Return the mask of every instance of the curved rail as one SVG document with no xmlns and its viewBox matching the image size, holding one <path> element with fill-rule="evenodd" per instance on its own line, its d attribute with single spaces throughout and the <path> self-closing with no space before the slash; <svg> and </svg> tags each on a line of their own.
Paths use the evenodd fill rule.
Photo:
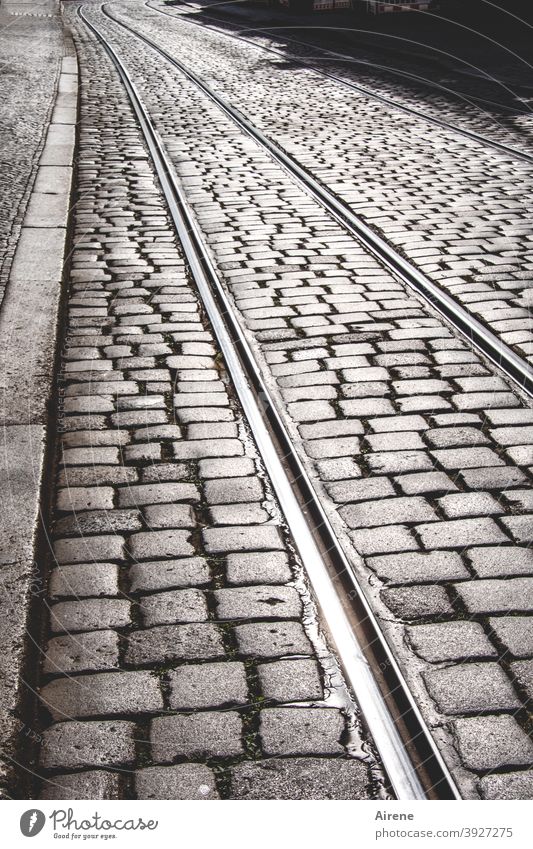
<svg viewBox="0 0 533 849">
<path fill-rule="evenodd" d="M 224 100 L 197 75 L 151 39 L 116 17 L 102 6 L 104 14 L 154 50 L 176 68 L 205 94 L 247 134 L 251 137 L 312 197 L 342 226 L 363 245 L 381 264 L 386 266 L 401 282 L 418 292 L 468 340 L 518 384 L 521 389 L 533 397 L 533 369 L 496 335 L 391 246 L 388 242 L 371 229 L 351 208 L 347 203 L 335 195 L 244 116 L 240 111 Z"/>
<path fill-rule="evenodd" d="M 463 127 L 458 126 L 444 119 L 429 115 L 422 111 L 402 104 L 384 95 L 379 94 L 359 84 L 314 66 L 310 60 L 290 54 L 290 59 L 296 63 L 311 70 L 316 74 L 343 86 L 359 92 L 390 107 L 439 127 L 459 134 L 479 144 L 491 147 L 501 153 L 533 164 L 533 155 L 501 142 L 489 138 L 481 134 Z M 277 48 L 260 44 L 237 33 L 225 32 L 214 26 L 187 19 L 187 22 L 206 27 L 226 36 L 241 41 L 258 49 L 286 58 L 286 54 Z M 350 56 L 298 40 L 284 34 L 283 38 L 287 41 L 320 51 L 344 62 L 354 60 Z M 162 9 L 153 6 L 146 0 L 145 6 L 159 13 L 175 19 L 180 17 Z M 276 37 L 276 33 L 262 28 L 257 34 Z M 188 5 L 195 9 L 192 4 L 184 2 L 183 5 Z M 216 21 L 217 19 L 208 17 L 208 19 Z M 221 18 L 220 23 L 226 23 Z"/>
<path fill-rule="evenodd" d="M 78 14 L 100 42 L 116 67 L 141 127 L 189 265 L 261 455 L 323 614 L 326 628 L 337 651 L 345 677 L 356 698 L 393 790 L 399 800 L 461 797 L 412 696 L 348 562 L 273 401 L 210 257 L 197 224 L 149 116 L 123 63 L 104 36 L 79 7 Z"/>
</svg>

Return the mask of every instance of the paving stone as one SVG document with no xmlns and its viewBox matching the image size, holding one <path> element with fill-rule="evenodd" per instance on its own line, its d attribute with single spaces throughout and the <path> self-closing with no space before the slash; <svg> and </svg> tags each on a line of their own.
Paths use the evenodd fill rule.
<svg viewBox="0 0 533 849">
<path fill-rule="evenodd" d="M 129 572 L 130 588 L 131 592 L 159 590 L 192 586 L 201 587 L 207 585 L 211 579 L 209 568 L 207 563 L 203 558 L 196 557 L 181 559 L 139 563 L 132 566 Z"/>
<path fill-rule="evenodd" d="M 436 450 L 431 452 L 432 456 L 446 469 L 465 469 L 472 468 L 501 466 L 505 464 L 491 448 L 459 448 Z"/>
<path fill-rule="evenodd" d="M 163 710 L 163 702 L 157 678 L 148 672 L 106 672 L 65 679 L 55 679 L 41 689 L 40 698 L 42 704 L 51 714 L 54 719 L 61 720 L 111 714 L 151 713 Z"/>
<path fill-rule="evenodd" d="M 314 654 L 312 646 L 300 622 L 285 621 L 287 622 L 255 622 L 235 626 L 234 632 L 239 654 L 243 656 L 249 656 L 262 658 L 279 657 L 289 655 L 310 655 Z"/>
<path fill-rule="evenodd" d="M 113 508 L 113 500 L 114 492 L 112 488 L 102 486 L 100 487 L 75 487 L 63 489 L 59 489 L 57 493 L 56 506 L 59 511 L 77 511 L 95 509 L 107 510 Z"/>
<path fill-rule="evenodd" d="M 95 465 L 91 467 L 65 468 L 60 471 L 58 477 L 58 486 L 92 486 L 134 483 L 137 479 L 138 473 L 136 469 L 119 466 L 99 466 Z"/>
<path fill-rule="evenodd" d="M 479 429 L 472 427 L 439 427 L 441 428 L 431 429 L 425 432 L 425 437 L 434 448 L 447 448 L 472 445 L 482 445 L 490 442 L 487 436 Z"/>
<path fill-rule="evenodd" d="M 419 497 L 409 498 L 396 497 L 389 499 L 385 498 L 380 500 L 360 502 L 356 505 L 351 505 L 343 508 L 341 514 L 350 528 L 379 526 L 397 524 L 404 522 L 428 521 L 437 520 L 438 518 L 433 509 L 425 499 Z"/>
<path fill-rule="evenodd" d="M 99 448 L 92 447 L 88 448 L 81 448 L 63 449 L 61 461 L 63 465 L 72 466 L 102 464 L 119 464 L 119 453 L 117 447 L 101 447 Z"/>
<path fill-rule="evenodd" d="M 416 529 L 424 546 L 429 549 L 440 548 L 463 548 L 471 545 L 506 542 L 510 541 L 491 518 L 475 518 L 419 525 Z"/>
<path fill-rule="evenodd" d="M 363 427 L 360 421 L 354 420 L 328 420 L 324 422 L 319 422 L 309 425 L 305 424 L 299 425 L 299 431 L 303 439 L 309 440 L 358 435 L 363 433 Z"/>
<path fill-rule="evenodd" d="M 459 477 L 468 489 L 495 489 L 500 491 L 526 483 L 527 479 L 523 472 L 517 468 L 502 466 L 468 470 L 463 470 L 459 473 Z"/>
<path fill-rule="evenodd" d="M 48 800 L 116 800 L 120 798 L 120 773 L 113 773 L 102 770 L 93 770 L 76 773 L 55 775 L 44 781 L 39 798 Z"/>
<path fill-rule="evenodd" d="M 418 544 L 407 527 L 403 525 L 392 525 L 380 527 L 378 532 L 375 528 L 367 529 L 362 529 L 351 532 L 349 535 L 352 540 L 357 551 L 362 555 L 366 555 L 405 551 L 414 550 L 418 549 Z"/>
<path fill-rule="evenodd" d="M 521 704 L 510 682 L 502 668 L 497 663 L 486 662 L 482 663 L 468 663 L 458 664 L 442 669 L 434 669 L 423 674 L 429 692 L 440 711 L 446 714 L 461 714 L 519 709 Z"/>
<path fill-rule="evenodd" d="M 257 670 L 263 696 L 267 699 L 279 702 L 308 701 L 319 700 L 323 699 L 323 693 L 318 664 L 313 660 L 285 660 L 258 665 Z"/>
<path fill-rule="evenodd" d="M 170 800 L 210 800 L 219 798 L 213 771 L 208 767 L 202 764 L 189 763 L 166 767 L 149 767 L 135 772 L 135 794 L 137 799 Z"/>
<path fill-rule="evenodd" d="M 58 564 L 84 563 L 101 561 L 124 560 L 124 539 L 116 534 L 108 536 L 97 536 L 80 539 L 59 539 L 54 544 L 54 555 Z"/>
<path fill-rule="evenodd" d="M 389 608 L 399 619 L 414 620 L 430 617 L 446 616 L 453 614 L 453 609 L 445 589 L 439 586 L 412 586 L 414 587 L 385 589 L 381 593 L 382 599 Z"/>
<path fill-rule="evenodd" d="M 486 579 L 461 583 L 456 585 L 455 589 L 470 613 L 493 613 L 526 612 L 530 611 L 533 588 L 533 578 L 511 578 L 506 580 Z"/>
<path fill-rule="evenodd" d="M 512 772 L 500 774 L 494 774 L 485 776 L 481 779 L 479 784 L 482 798 L 486 800 L 528 800 L 533 799 L 533 774 L 529 771 L 523 772 Z"/>
<path fill-rule="evenodd" d="M 239 457 L 229 459 L 225 458 L 217 459 L 201 459 L 199 465 L 199 476 L 203 479 L 239 477 L 255 474 L 255 465 L 253 460 L 248 457 Z"/>
<path fill-rule="evenodd" d="M 128 645 L 125 657 L 126 663 L 136 666 L 147 664 L 158 664 L 176 661 L 212 660 L 225 658 L 225 650 L 220 630 L 213 623 L 187 623 L 179 625 L 164 625 L 137 631 L 132 631 L 128 638 Z"/>
<path fill-rule="evenodd" d="M 514 718 L 508 715 L 477 717 L 455 720 L 455 732 L 462 762 L 466 767 L 475 771 L 489 771 L 515 766 L 529 766 L 533 756 L 533 743 Z"/>
<path fill-rule="evenodd" d="M 370 418 L 368 424 L 375 433 L 402 431 L 425 431 L 429 426 L 425 419 L 419 415 L 398 415 L 392 417 L 376 418 Z"/>
<path fill-rule="evenodd" d="M 298 618 L 301 614 L 302 607 L 300 597 L 297 591 L 292 587 L 270 585 L 265 587 L 244 587 L 216 590 L 214 594 L 217 606 L 217 614 L 220 619 L 263 619 L 267 618 L 280 619 Z"/>
<path fill-rule="evenodd" d="M 132 557 L 136 560 L 151 560 L 161 558 L 180 558 L 195 554 L 194 548 L 189 542 L 190 534 L 189 530 L 163 530 L 137 533 L 131 536 L 128 544 Z"/>
<path fill-rule="evenodd" d="M 487 515 L 494 515 L 502 512 L 502 508 L 496 499 L 487 493 L 480 492 L 478 493 L 464 493 L 450 494 L 438 499 L 440 507 L 445 516 L 450 519 Z"/>
<path fill-rule="evenodd" d="M 234 706 L 247 704 L 249 698 L 244 665 L 239 662 L 227 661 L 223 663 L 205 663 L 198 665 L 189 665 L 183 666 L 169 673 L 170 695 L 170 705 L 172 709 L 183 710 Z"/>
<path fill-rule="evenodd" d="M 140 514 L 134 510 L 101 510 L 70 514 L 57 520 L 54 525 L 54 534 L 59 535 L 72 535 L 86 537 L 93 534 L 109 534 L 133 532 L 141 529 L 142 525 Z"/>
<path fill-rule="evenodd" d="M 533 542 L 533 514 L 519 516 L 502 516 L 501 521 L 511 538 L 518 542 L 530 543 Z"/>
<path fill-rule="evenodd" d="M 198 489 L 194 484 L 188 483 L 181 483 L 170 482 L 166 483 L 160 483 L 136 485 L 123 488 L 118 491 L 119 506 L 137 506 L 167 503 L 172 503 L 182 501 L 199 501 L 199 496 Z"/>
<path fill-rule="evenodd" d="M 195 528 L 196 521 L 192 507 L 187 504 L 160 504 L 156 505 L 146 506 L 143 510 L 144 515 L 147 526 L 154 529 L 177 528 Z"/>
<path fill-rule="evenodd" d="M 395 482 L 406 495 L 412 495 L 425 494 L 429 495 L 445 492 L 456 491 L 458 488 L 454 482 L 443 472 L 433 471 L 429 472 L 403 474 L 394 478 Z"/>
<path fill-rule="evenodd" d="M 468 549 L 466 554 L 478 576 L 482 578 L 487 578 L 510 575 L 533 574 L 533 551 L 515 546 L 486 546 Z"/>
<path fill-rule="evenodd" d="M 177 460 L 188 459 L 199 459 L 215 457 L 232 457 L 242 455 L 244 451 L 243 443 L 237 439 L 212 439 L 210 440 L 190 440 L 173 443 L 173 455 Z"/>
<path fill-rule="evenodd" d="M 284 547 L 279 528 L 272 525 L 266 526 L 235 526 L 215 528 L 206 528 L 202 532 L 206 552 L 210 554 L 220 554 L 229 552 L 272 550 L 283 550 Z"/>
<path fill-rule="evenodd" d="M 44 732 L 40 755 L 40 765 L 46 769 L 74 769 L 91 767 L 132 766 L 135 761 L 135 744 L 136 728 L 133 722 L 116 721 L 70 722 L 66 721 L 53 725 Z"/>
<path fill-rule="evenodd" d="M 49 596 L 53 599 L 62 597 L 113 596 L 119 594 L 118 579 L 118 568 L 117 564 L 99 563 L 92 564 L 78 564 L 71 566 L 59 566 L 51 571 L 49 582 Z"/>
<path fill-rule="evenodd" d="M 377 498 L 383 498 L 394 495 L 395 491 L 389 479 L 385 477 L 374 477 L 355 481 L 353 480 L 337 483 L 328 484 L 326 488 L 332 499 L 338 504 L 343 504 Z"/>
<path fill-rule="evenodd" d="M 336 459 L 332 459 L 317 461 L 316 464 L 321 480 L 330 481 L 348 479 L 352 479 L 361 477 L 361 471 L 358 465 L 350 458 L 340 458 Z"/>
<path fill-rule="evenodd" d="M 528 699 L 529 700 L 533 700 L 533 660 L 522 660 L 511 664 L 511 670 L 514 677 L 519 686 L 525 693 Z"/>
<path fill-rule="evenodd" d="M 349 417 L 361 418 L 376 417 L 387 415 L 391 415 L 395 412 L 390 401 L 383 398 L 367 398 L 365 399 L 359 399 L 340 401 L 339 406 L 344 416 Z M 317 416 L 317 418 L 327 418 L 327 416 Z"/>
<path fill-rule="evenodd" d="M 519 616 L 502 617 L 489 618 L 489 623 L 497 639 L 510 653 L 516 657 L 527 657 L 533 655 L 533 617 Z"/>
<path fill-rule="evenodd" d="M 530 443 L 531 437 L 531 425 L 520 427 L 503 427 L 491 429 L 490 433 L 493 439 L 501 445 L 505 446 L 526 444 Z"/>
<path fill-rule="evenodd" d="M 335 412 L 331 404 L 325 400 L 318 400 L 316 401 L 305 401 L 295 402 L 287 404 L 287 409 L 290 416 L 297 422 L 306 422 L 321 421 L 335 418 Z"/>
<path fill-rule="evenodd" d="M 367 565 L 374 570 L 381 579 L 400 584 L 409 584 L 451 580 L 471 577 L 458 554 L 445 551 L 433 551 L 429 553 L 417 552 L 401 553 L 385 556 L 367 558 Z"/>
<path fill-rule="evenodd" d="M 150 735 L 152 757 L 155 763 L 172 763 L 176 758 L 199 759 L 215 757 L 236 757 L 243 754 L 242 736 L 242 722 L 238 713 L 233 711 L 222 711 L 220 712 L 204 712 L 188 715 L 176 715 L 156 718 L 152 721 Z"/>
<path fill-rule="evenodd" d="M 271 515 L 262 507 L 257 503 L 218 505 L 210 507 L 209 514 L 212 524 L 218 526 L 222 525 L 235 526 L 251 525 L 256 526 L 267 522 L 271 519 Z"/>
<path fill-rule="evenodd" d="M 141 470 L 143 482 L 153 482 L 178 481 L 184 478 L 188 477 L 189 472 L 186 464 L 174 463 L 164 463 L 146 467 Z"/>
<path fill-rule="evenodd" d="M 429 455 L 422 451 L 382 451 L 370 454 L 366 457 L 368 465 L 372 472 L 390 474 L 400 474 L 404 472 L 417 471 L 431 471 L 433 468 L 433 463 Z"/>
<path fill-rule="evenodd" d="M 86 599 L 82 601 L 66 601 L 57 603 L 50 608 L 50 628 L 53 633 L 99 630 L 126 627 L 131 623 L 131 607 L 130 602 L 124 599 L 102 599 Z"/>
<path fill-rule="evenodd" d="M 198 622 L 205 621 L 208 617 L 207 607 L 204 593 L 196 589 L 186 589 L 163 592 L 142 597 L 140 601 L 140 609 L 144 624 L 148 627 L 154 625 L 181 622 Z"/>
<path fill-rule="evenodd" d="M 321 459 L 350 456 L 359 453 L 360 443 L 358 439 L 354 437 L 340 438 L 314 440 L 306 442 L 306 451 L 309 456 L 316 459 Z"/>
<path fill-rule="evenodd" d="M 261 711 L 259 734 L 263 751 L 266 756 L 287 755 L 329 755 L 342 754 L 344 750 L 340 740 L 344 730 L 344 718 L 339 710 L 328 708 L 269 708 Z"/>
<path fill-rule="evenodd" d="M 299 800 L 312 799 L 353 800 L 367 797 L 369 778 L 366 765 L 354 759 L 309 758 L 272 758 L 259 762 L 244 762 L 231 768 L 231 798 L 239 800 L 266 800 L 270 799 Z"/>
<path fill-rule="evenodd" d="M 372 451 L 378 452 L 385 451 L 401 451 L 425 449 L 425 444 L 417 432 L 408 432 L 394 432 L 373 434 L 367 434 L 365 438 Z"/>
<path fill-rule="evenodd" d="M 279 551 L 272 552 L 253 552 L 241 554 L 229 554 L 226 560 L 226 574 L 227 582 L 231 585 L 262 584 L 281 584 L 292 580 L 292 574 L 288 562 L 287 553 Z"/>
<path fill-rule="evenodd" d="M 263 487 L 259 478 L 250 476 L 241 478 L 217 479 L 207 481 L 205 487 L 205 497 L 208 504 L 229 504 L 245 502 L 261 501 L 264 497 Z"/>
<path fill-rule="evenodd" d="M 117 668 L 119 663 L 118 634 L 111 630 L 100 630 L 93 632 L 70 634 L 53 638 L 47 644 L 44 655 L 43 668 L 44 673 L 72 673 L 86 671 L 96 671 Z"/>
<path fill-rule="evenodd" d="M 426 624 L 408 627 L 407 631 L 410 645 L 419 656 L 432 663 L 438 663 L 446 661 L 479 658 L 498 658 L 498 653 L 489 640 L 480 624 L 463 620 L 436 624 Z"/>
</svg>

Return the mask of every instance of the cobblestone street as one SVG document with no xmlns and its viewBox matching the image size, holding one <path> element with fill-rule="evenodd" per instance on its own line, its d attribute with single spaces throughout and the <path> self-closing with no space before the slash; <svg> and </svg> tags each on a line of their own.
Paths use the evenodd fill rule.
<svg viewBox="0 0 533 849">
<path fill-rule="evenodd" d="M 19 456 L 29 454 L 35 510 L 32 553 L 14 554 L 13 518 L 6 519 L 0 563 L 11 569 L 23 562 L 20 587 L 29 647 L 16 637 L 20 682 L 5 723 L 5 794 L 38 799 L 389 799 L 399 795 L 386 752 L 359 691 L 355 691 L 338 633 L 268 465 L 264 442 L 243 405 L 243 391 L 223 350 L 172 203 L 192 217 L 202 268 L 214 268 L 235 322 L 249 351 L 268 397 L 246 375 L 268 427 L 271 405 L 281 426 L 273 441 L 301 502 L 306 500 L 300 477 L 317 492 L 302 508 L 343 608 L 362 603 L 369 632 L 353 626 L 367 659 L 381 640 L 387 660 L 377 678 L 404 688 L 434 749 L 435 766 L 464 799 L 532 799 L 533 597 L 532 403 L 528 390 L 504 365 L 507 349 L 526 374 L 531 361 L 532 189 L 531 117 L 496 123 L 470 103 L 461 116 L 442 93 L 409 100 L 406 90 L 376 81 L 374 90 L 450 125 L 438 127 L 262 49 L 273 45 L 266 35 L 252 43 L 188 20 L 186 6 L 116 0 L 63 4 L 60 19 L 6 16 L 6 32 L 44 31 L 46 50 L 34 60 L 51 65 L 35 91 L 35 123 L 13 133 L 25 91 L 8 87 L 2 226 L 0 252 L 9 294 L 18 280 L 10 271 L 17 225 L 26 227 L 60 270 L 31 269 L 24 278 L 55 281 L 55 305 L 29 334 L 49 352 L 24 377 L 39 410 L 27 419 L 24 397 L 7 345 L 2 376 L 5 444 L 20 425 L 34 435 L 6 464 L 11 516 L 29 496 L 15 494 Z M 366 226 L 476 320 L 502 350 L 498 364 L 409 283 L 248 129 L 249 124 L 351 210 Z M 181 194 L 172 202 L 147 135 L 147 121 Z M 35 216 L 36 201 L 28 199 L 41 155 L 34 191 L 44 193 L 58 225 Z M 51 115 L 56 121 L 58 159 L 41 153 Z M 346 564 L 340 570 L 321 533 L 330 526 Z M 438 798 L 440 780 L 427 764 L 424 793 Z M 301 474 L 296 471 L 279 433 L 288 433 Z M 403 701 L 392 715 L 399 728 L 409 709 Z M 140 120 L 128 84 L 146 112 Z M 17 296 L 25 314 L 31 290 Z M 25 317 L 11 322 L 23 333 Z"/>
</svg>

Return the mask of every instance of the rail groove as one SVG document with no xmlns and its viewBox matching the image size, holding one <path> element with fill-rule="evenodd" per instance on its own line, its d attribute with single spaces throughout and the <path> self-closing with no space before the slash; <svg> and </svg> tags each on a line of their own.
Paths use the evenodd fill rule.
<svg viewBox="0 0 533 849">
<path fill-rule="evenodd" d="M 314 66 L 311 58 L 307 59 L 291 54 L 290 59 L 296 63 L 331 81 L 356 91 L 366 96 L 404 113 L 425 121 L 431 124 L 462 135 L 477 143 L 494 148 L 498 152 L 533 164 L 533 154 L 495 140 L 476 132 L 431 115 L 423 111 L 402 104 L 384 95 L 379 94 L 359 84 Z M 188 23 L 203 26 L 225 36 L 241 41 L 258 49 L 286 58 L 286 54 L 277 48 L 260 44 L 238 33 L 231 33 L 214 26 L 187 19 Z M 353 62 L 353 58 L 347 55 L 310 44 L 283 34 L 285 40 L 294 44 L 318 50 L 343 62 Z M 174 15 L 166 10 L 153 6 L 146 0 L 145 7 L 175 19 L 179 19 L 180 15 Z M 276 37 L 276 33 L 264 28 L 255 31 L 260 35 Z M 225 23 L 225 21 L 207 16 L 209 20 Z M 197 9 L 193 4 L 183 2 L 183 4 Z"/>
<path fill-rule="evenodd" d="M 301 166 L 294 158 L 283 150 L 245 117 L 240 111 L 224 100 L 196 74 L 152 40 L 107 11 L 104 4 L 101 8 L 105 15 L 149 46 L 176 68 L 205 94 L 248 135 L 252 138 L 314 199 L 346 230 L 360 242 L 378 261 L 384 265 L 403 283 L 419 293 L 474 346 L 517 383 L 522 390 L 533 397 L 533 370 L 525 360 L 518 355 L 489 329 L 405 258 L 358 217 L 346 202 L 339 198 Z"/>
<path fill-rule="evenodd" d="M 345 677 L 355 696 L 379 754 L 393 792 L 400 800 L 461 798 L 459 792 L 420 712 L 360 587 L 273 401 L 206 248 L 197 223 L 144 105 L 126 68 L 103 34 L 84 14 L 83 7 L 78 7 L 78 15 L 100 42 L 117 69 L 140 125 L 186 257 L 261 455 L 323 614 L 324 625 L 337 651 Z"/>
</svg>

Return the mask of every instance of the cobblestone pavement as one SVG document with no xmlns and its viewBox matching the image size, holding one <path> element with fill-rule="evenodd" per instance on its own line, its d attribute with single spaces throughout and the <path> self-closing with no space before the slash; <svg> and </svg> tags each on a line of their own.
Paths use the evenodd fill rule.
<svg viewBox="0 0 533 849">
<path fill-rule="evenodd" d="M 436 73 L 436 68 L 410 55 L 408 59 L 400 52 L 380 54 L 379 48 L 370 49 L 361 43 L 347 48 L 356 58 L 354 62 L 335 60 L 334 56 L 312 43 L 316 39 L 313 30 L 284 32 L 284 16 L 270 22 L 270 11 L 257 24 L 257 8 L 252 16 L 247 13 L 247 7 L 223 6 L 215 10 L 217 17 L 211 17 L 211 9 L 204 20 L 210 25 L 237 34 L 240 28 L 246 29 L 245 38 L 260 46 L 281 50 L 287 63 L 294 56 L 314 60 L 311 64 L 346 80 L 360 85 L 381 96 L 387 97 L 402 105 L 484 135 L 493 140 L 521 149 L 531 148 L 533 125 L 527 103 L 521 103 L 517 92 L 524 81 L 518 67 L 528 68 L 526 62 L 514 62 L 514 67 L 505 68 L 504 54 L 501 50 L 498 70 L 505 81 L 499 84 L 489 76 L 486 80 L 474 73 L 471 79 L 453 71 Z M 149 0 L 149 6 L 167 14 L 185 18 L 189 22 L 203 22 L 205 15 L 198 13 L 201 4 L 178 4 L 173 6 L 162 0 Z M 248 28 L 257 25 L 274 31 L 260 33 Z M 501 108 L 493 100 L 499 97 L 505 101 L 507 109 Z M 332 51 L 347 55 L 346 46 L 338 46 Z M 447 85 L 447 91 L 439 90 L 439 85 Z M 444 81 L 439 84 L 438 77 L 444 75 Z"/>
<path fill-rule="evenodd" d="M 241 313 L 247 332 L 305 461 L 323 495 L 325 505 L 405 669 L 409 681 L 466 797 L 531 796 L 533 746 L 527 735 L 533 649 L 529 638 L 533 560 L 527 544 L 531 537 L 531 492 L 527 489 L 532 458 L 530 435 L 533 411 L 500 375 L 347 235 L 209 101 L 161 59 L 95 9 L 89 15 L 106 32 L 126 60 L 200 222 L 212 252 Z"/>
<path fill-rule="evenodd" d="M 83 27 L 76 27 L 82 90 L 78 193 L 67 329 L 62 361 L 61 435 L 53 533 L 54 562 L 49 581 L 50 629 L 44 656 L 40 700 L 44 728 L 39 760 L 44 798 L 366 798 L 384 793 L 370 748 L 361 736 L 357 714 L 318 628 L 313 604 L 285 528 L 173 235 L 163 200 L 123 88 L 105 54 Z"/>
<path fill-rule="evenodd" d="M 60 61 L 63 55 L 62 35 L 57 18 L 18 17 L 0 12 L 0 166 L 2 170 L 2 179 L 0 183 L 0 304 L 2 299 L 19 233 L 19 229 L 29 196 L 55 96 Z"/>
<path fill-rule="evenodd" d="M 532 358 L 531 283 L 533 277 L 531 215 L 532 166 L 482 146 L 451 131 L 432 126 L 305 70 L 291 65 L 256 48 L 179 19 L 172 25 L 167 17 L 137 4 L 113 4 L 126 10 L 127 19 L 193 66 L 196 72 L 355 210 L 371 227 L 378 230 L 409 259 L 472 312 L 521 355 Z M 531 127 L 533 118 L 522 119 Z"/>
</svg>

